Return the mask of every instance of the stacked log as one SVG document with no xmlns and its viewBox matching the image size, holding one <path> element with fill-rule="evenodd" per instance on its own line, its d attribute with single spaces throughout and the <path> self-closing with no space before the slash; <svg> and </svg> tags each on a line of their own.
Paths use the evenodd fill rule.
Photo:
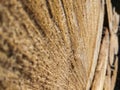
<svg viewBox="0 0 120 90">
<path fill-rule="evenodd" d="M 114 90 L 117 75 L 118 63 L 118 40 L 117 36 L 119 20 L 119 16 L 112 4 L 110 0 L 0 0 L 0 90 Z"/>
</svg>

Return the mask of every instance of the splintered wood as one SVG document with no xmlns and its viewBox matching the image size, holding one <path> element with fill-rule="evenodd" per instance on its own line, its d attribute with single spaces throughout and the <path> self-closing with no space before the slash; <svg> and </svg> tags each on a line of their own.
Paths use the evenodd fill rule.
<svg viewBox="0 0 120 90">
<path fill-rule="evenodd" d="M 0 90 L 112 90 L 114 89 L 117 73 L 118 59 L 117 55 L 118 51 L 118 39 L 116 35 L 118 28 L 119 19 L 119 15 L 116 13 L 116 9 L 112 7 L 111 0 L 0 0 Z M 104 19 L 107 20 L 108 18 L 108 26 L 104 27 Z M 103 27 L 105 32 L 102 36 Z M 104 17 L 105 13 L 109 16 Z"/>
<path fill-rule="evenodd" d="M 112 5 L 110 0 L 106 0 L 107 8 L 107 15 L 109 16 L 105 18 L 108 18 L 108 25 L 107 29 L 108 29 L 107 31 L 109 31 L 109 43 L 104 45 L 105 40 L 107 40 L 104 38 L 107 37 L 107 34 L 105 34 L 105 37 L 103 37 L 103 39 L 101 45 L 98 61 L 98 62 L 95 73 L 94 79 L 93 81 L 92 90 L 114 90 L 116 78 L 117 77 L 118 63 L 118 55 L 117 57 L 118 51 L 118 39 L 117 35 L 119 22 L 119 15 L 115 12 L 115 8 L 112 9 Z M 107 50 L 109 51 L 105 53 L 106 50 Z M 104 46 L 109 45 L 106 47 Z M 106 30 L 104 31 L 106 32 Z M 102 52 L 102 56 L 101 54 Z"/>
<path fill-rule="evenodd" d="M 102 44 L 101 44 L 99 56 L 97 65 L 94 78 L 93 85 L 92 86 L 92 90 L 103 90 L 104 83 L 106 72 L 107 67 L 108 63 L 108 57 L 109 53 L 108 55 L 109 47 L 109 35 L 107 27 L 105 31 L 105 36 L 103 37 Z"/>
<path fill-rule="evenodd" d="M 106 4 L 107 12 L 108 17 L 104 17 L 107 18 L 108 18 L 108 25 L 105 29 L 105 33 L 106 32 L 108 31 L 109 35 L 110 35 L 108 41 L 110 43 L 104 44 L 106 39 L 104 38 L 108 36 L 108 34 L 105 34 L 105 36 L 103 38 L 101 45 L 98 61 L 96 69 L 94 78 L 92 87 L 90 88 L 93 90 L 114 90 L 117 74 L 118 66 L 118 55 L 117 57 L 119 47 L 118 46 L 118 37 L 117 35 L 119 23 L 119 15 L 116 13 L 115 8 L 116 7 L 112 7 L 112 4 L 110 0 L 106 0 Z"/>
</svg>

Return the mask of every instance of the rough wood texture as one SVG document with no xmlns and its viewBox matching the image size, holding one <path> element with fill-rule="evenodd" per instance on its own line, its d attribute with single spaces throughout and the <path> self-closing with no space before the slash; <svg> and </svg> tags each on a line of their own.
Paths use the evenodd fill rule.
<svg viewBox="0 0 120 90">
<path fill-rule="evenodd" d="M 118 69 L 118 57 L 116 55 L 114 63 L 114 70 L 112 72 L 112 76 L 111 74 L 112 78 L 111 89 L 112 90 L 114 90 L 116 82 L 117 75 Z"/>
<path fill-rule="evenodd" d="M 106 78 L 104 86 L 104 90 L 114 90 L 117 73 L 118 61 L 118 56 L 117 56 L 119 48 L 118 45 L 118 37 L 117 35 L 119 23 L 119 16 L 115 9 L 117 8 L 115 7 L 111 7 L 113 6 L 111 2 L 111 0 L 106 0 L 107 6 L 108 20 L 108 25 L 109 23 L 108 29 L 109 27 L 110 41 L 109 56 L 109 62 L 106 74 Z"/>
<path fill-rule="evenodd" d="M 97 77 L 95 71 L 97 65 L 99 68 L 98 61 L 99 52 L 102 36 L 103 26 L 105 7 L 104 3 L 107 1 L 107 7 L 112 4 L 109 0 L 69 0 L 0 0 L 0 90 L 90 90 L 92 84 L 93 86 L 97 83 L 93 85 L 94 77 Z M 113 28 L 117 29 L 117 24 L 113 25 L 114 22 L 118 22 L 117 18 L 111 23 Z M 112 50 L 116 48 L 112 47 L 112 39 L 111 41 L 111 55 L 116 54 Z M 112 6 L 109 7 L 108 13 L 112 14 Z M 108 15 L 108 21 L 111 22 L 112 17 Z M 110 47 L 106 47 L 106 55 L 108 54 L 107 51 Z M 105 74 L 106 69 L 102 70 Z M 113 75 L 114 79 L 117 75 Z M 110 75 L 108 78 L 111 80 Z M 117 40 L 115 45 L 117 45 Z M 107 63 L 106 61 L 102 63 Z M 96 88 L 92 90 L 97 90 Z M 109 27 L 111 27 L 109 23 Z M 100 53 L 102 53 L 102 49 Z M 103 61 L 105 60 L 100 60 Z M 115 72 L 116 74 L 116 69 Z"/>
<path fill-rule="evenodd" d="M 106 75 L 104 85 L 104 89 L 102 90 L 112 90 L 111 85 L 111 68 L 109 64 L 108 64 L 106 72 Z"/>
<path fill-rule="evenodd" d="M 93 83 L 92 88 L 91 90 L 103 90 L 104 83 L 105 79 L 106 71 L 108 63 L 108 58 L 109 44 L 109 36 L 108 29 L 106 29 L 105 32 L 105 36 L 103 38 L 100 50 L 98 61 L 96 69 Z"/>
</svg>

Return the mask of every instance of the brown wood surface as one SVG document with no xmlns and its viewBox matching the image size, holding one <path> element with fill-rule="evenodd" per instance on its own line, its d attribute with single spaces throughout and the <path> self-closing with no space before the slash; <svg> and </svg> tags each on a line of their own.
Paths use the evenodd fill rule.
<svg viewBox="0 0 120 90">
<path fill-rule="evenodd" d="M 118 47 L 117 44 L 117 38 L 116 34 L 118 22 L 118 16 L 114 10 L 113 12 L 112 6 L 110 0 L 0 0 L 0 90 L 90 90 L 90 88 L 94 88 L 91 90 L 103 90 L 103 86 L 110 88 L 111 81 L 113 81 L 113 85 L 112 88 L 114 88 L 115 80 L 116 78 L 117 68 L 115 68 L 113 78 L 110 77 L 111 72 L 111 65 L 113 65 L 114 55 L 117 54 Z M 105 12 L 105 2 L 107 5 L 107 9 L 108 17 L 105 18 L 108 18 L 109 25 L 105 28 L 108 28 L 108 32 L 110 40 L 108 42 L 108 36 L 105 35 L 105 40 L 102 35 L 104 26 L 103 26 Z M 102 70 L 97 74 L 97 67 Z M 105 53 L 105 57 L 100 56 L 101 53 Z M 110 35 L 111 31 L 115 31 L 113 35 Z M 117 62 L 115 62 L 115 67 L 117 67 Z M 109 88 L 104 90 L 110 90 Z M 108 72 L 110 73 L 105 76 Z M 107 83 L 109 80 L 110 84 Z M 114 40 L 116 42 L 113 44 Z M 101 50 L 99 49 L 101 45 Z M 104 67 L 102 69 L 101 65 Z M 105 83 L 103 82 L 105 78 Z M 110 52 L 109 54 L 108 49 Z"/>
<path fill-rule="evenodd" d="M 108 63 L 108 59 L 109 53 L 108 55 L 109 47 L 109 35 L 107 27 L 105 30 L 105 36 L 103 38 L 100 50 L 99 55 L 98 62 L 96 68 L 93 84 L 91 90 L 103 90 L 104 83 L 105 79 L 106 71 Z"/>
</svg>

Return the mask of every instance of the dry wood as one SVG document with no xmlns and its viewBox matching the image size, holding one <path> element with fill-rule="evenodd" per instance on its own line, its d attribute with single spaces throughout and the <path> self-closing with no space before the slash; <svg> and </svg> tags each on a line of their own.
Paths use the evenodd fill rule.
<svg viewBox="0 0 120 90">
<path fill-rule="evenodd" d="M 109 46 L 107 41 L 109 36 L 106 35 L 101 46 L 101 51 L 99 56 L 100 45 L 102 34 L 103 25 L 104 17 L 104 6 L 105 0 L 0 0 L 0 90 L 90 90 L 92 84 L 93 86 L 93 90 L 97 89 L 99 87 L 103 88 L 102 81 L 103 83 L 106 77 L 106 82 L 104 86 L 110 88 L 111 80 L 115 82 L 116 74 L 113 75 L 112 80 L 110 76 L 111 70 L 109 64 L 107 70 L 109 74 L 105 77 L 106 66 L 107 60 L 108 48 Z M 106 0 L 107 4 L 107 10 L 110 15 L 108 16 L 109 20 L 109 24 L 110 30 L 115 29 L 113 36 L 111 36 L 110 46 L 111 50 L 109 55 L 111 55 L 110 59 L 112 60 L 111 65 L 113 64 L 113 54 L 117 53 L 118 46 L 116 49 L 117 43 L 117 39 L 116 35 L 115 35 L 118 23 L 118 18 L 117 14 L 112 15 L 112 8 L 110 0 Z M 106 53 L 105 57 L 100 54 Z M 98 67 L 95 73 L 96 65 Z M 96 72 L 99 68 L 101 71 Z M 115 74 L 117 69 L 116 68 L 114 72 Z M 115 41 L 114 46 L 112 43 Z M 115 19 L 112 20 L 113 16 Z M 99 63 L 98 60 L 98 55 L 99 57 Z M 97 85 L 99 82 L 100 86 Z M 92 82 L 94 78 L 94 83 Z M 110 90 L 109 88 L 105 90 Z M 97 81 L 100 80 L 100 82 Z"/>
<path fill-rule="evenodd" d="M 12 89 L 11 85 L 16 87 L 14 88 L 26 90 L 30 89 L 35 90 L 42 90 L 46 89 L 53 90 L 85 90 L 85 89 L 89 90 L 92 83 L 93 78 L 98 56 L 99 49 L 101 38 L 103 21 L 104 9 L 103 5 L 105 5 L 98 0 L 89 1 L 77 0 L 18 0 L 0 0 L 0 42 L 0 66 L 1 70 L 0 74 L 1 78 L 0 81 L 1 81 L 0 85 L 1 89 L 8 88 Z M 7 85 L 7 82 L 10 83 L 10 85 Z M 9 74 L 9 76 L 6 75 Z"/>
<path fill-rule="evenodd" d="M 108 65 L 106 74 L 104 86 L 104 90 L 114 90 L 114 89 L 116 82 L 117 73 L 118 67 L 118 57 L 116 55 L 114 59 L 114 64 L 112 68 L 111 67 L 108 63 Z M 102 90 L 102 89 L 101 88 L 101 90 Z"/>
<path fill-rule="evenodd" d="M 115 7 L 113 7 L 113 12 L 112 25 L 113 23 L 112 32 L 115 34 L 117 34 L 119 25 L 119 17 L 120 17 L 118 13 L 115 11 Z"/>
<path fill-rule="evenodd" d="M 105 0 L 106 2 L 107 8 L 107 12 L 108 18 L 107 16 L 109 25 L 110 35 L 112 32 L 113 25 L 112 22 L 113 18 L 112 5 L 111 0 Z"/>
<path fill-rule="evenodd" d="M 107 67 L 105 79 L 104 88 L 103 90 L 112 90 L 111 87 L 111 68 L 109 64 L 108 63 Z"/>
<path fill-rule="evenodd" d="M 101 7 L 99 16 L 98 21 L 98 28 L 97 26 L 98 31 L 97 36 L 96 43 L 94 51 L 94 56 L 92 61 L 90 62 L 92 62 L 92 66 L 90 72 L 90 73 L 87 84 L 86 89 L 87 90 L 89 90 L 90 86 L 91 88 L 93 78 L 94 76 L 94 74 L 97 62 L 99 52 L 101 39 L 102 35 L 103 22 L 104 16 L 104 0 L 102 0 L 101 6 L 100 9 Z"/>
<path fill-rule="evenodd" d="M 111 86 L 111 90 L 114 90 L 116 82 L 117 75 L 118 67 L 118 58 L 119 57 L 115 56 L 114 61 L 114 68 L 111 73 L 111 81 L 112 79 Z"/>
<path fill-rule="evenodd" d="M 118 52 L 118 38 L 116 34 L 111 34 L 110 39 L 110 50 L 109 54 L 110 52 L 109 59 L 109 60 L 111 67 L 114 61 L 114 55 L 116 54 L 117 56 Z"/>
<path fill-rule="evenodd" d="M 95 73 L 94 82 L 93 80 L 92 90 L 103 90 L 104 83 L 106 72 L 108 62 L 108 58 L 109 44 L 109 35 L 108 30 L 106 27 L 105 33 L 105 37 L 103 37 L 103 38 L 100 50 L 98 61 Z"/>
<path fill-rule="evenodd" d="M 112 66 L 112 65 L 114 61 L 114 54 L 117 54 L 118 52 L 118 39 L 117 35 L 119 23 L 119 15 L 116 13 L 115 8 L 112 8 L 112 5 L 110 0 L 106 0 L 107 7 L 108 17 L 109 28 L 110 34 L 110 49 L 109 62 L 111 66 Z"/>
</svg>

